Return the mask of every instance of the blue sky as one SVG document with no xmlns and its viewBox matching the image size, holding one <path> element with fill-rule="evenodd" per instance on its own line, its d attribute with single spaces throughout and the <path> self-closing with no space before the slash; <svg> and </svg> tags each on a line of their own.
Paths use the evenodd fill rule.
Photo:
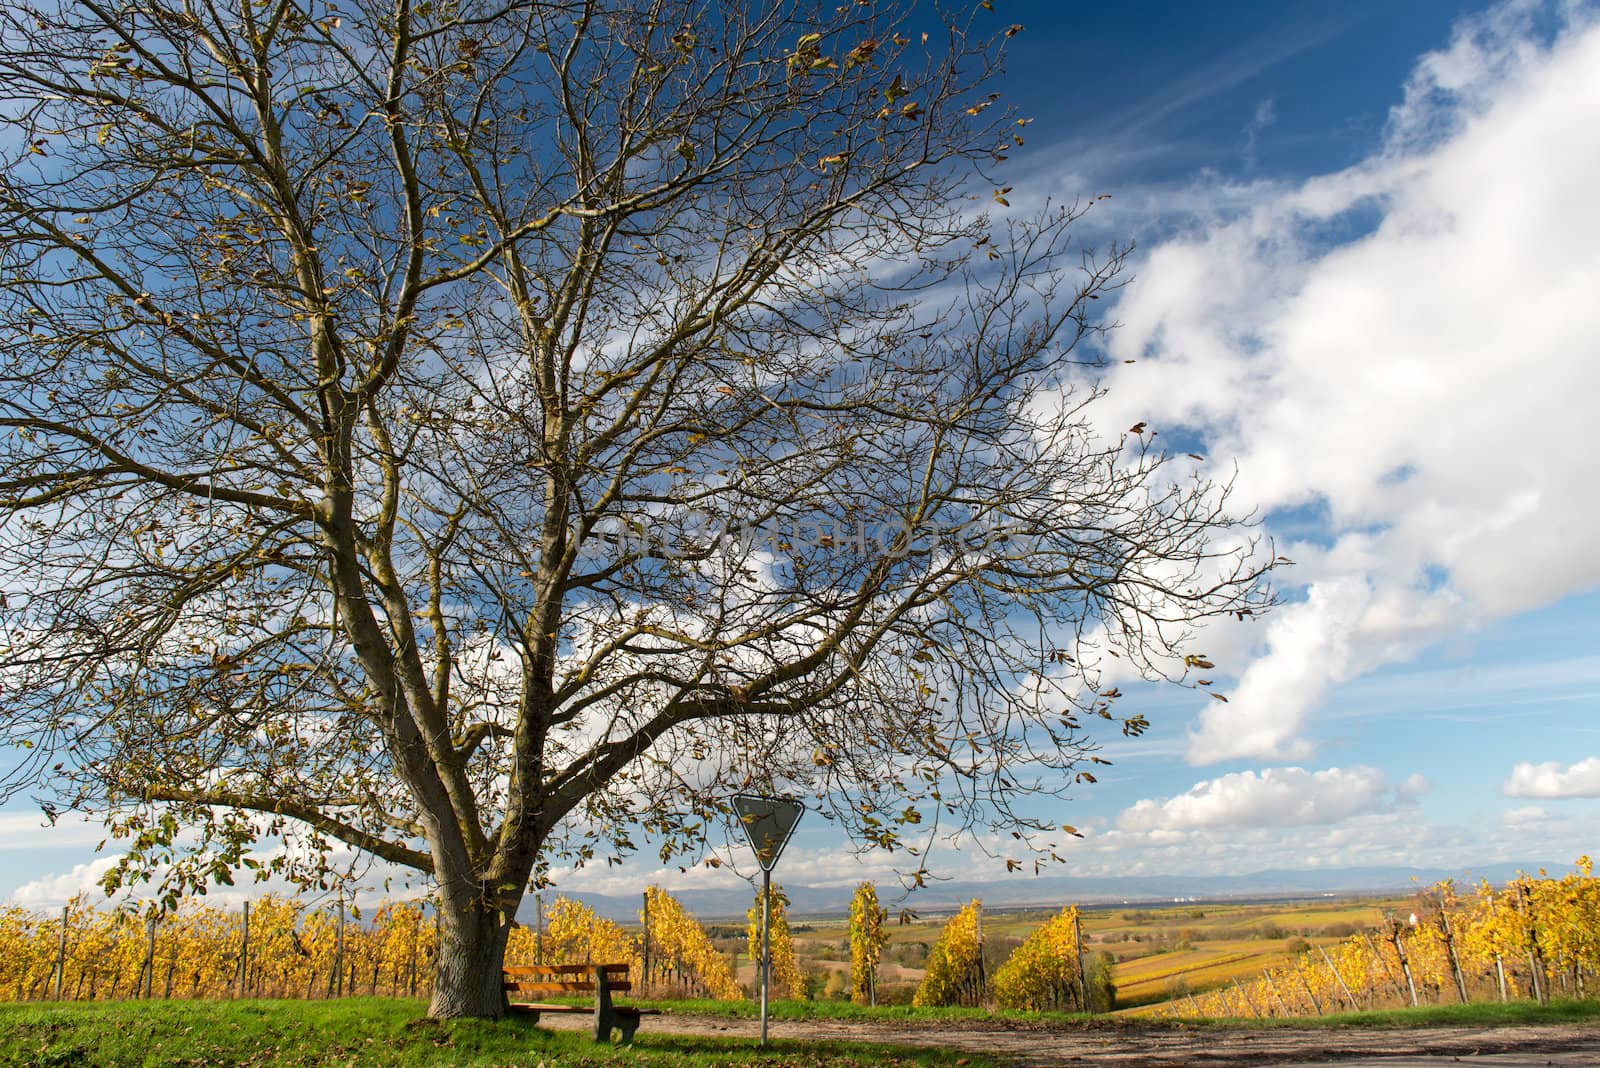
<svg viewBox="0 0 1600 1068">
<path fill-rule="evenodd" d="M 1591 498 L 1600 452 L 1589 409 L 1600 390 L 1600 220 L 1588 188 L 1600 165 L 1600 11 L 1594 4 L 1258 3 L 1081 5 L 995 0 L 995 27 L 1022 22 L 1000 89 L 1031 123 L 1027 147 L 1010 162 L 1018 212 L 1049 197 L 1113 195 L 1090 219 L 1090 236 L 1136 240 L 1135 280 L 1118 304 L 1103 424 L 1109 433 L 1146 419 L 1168 439 L 1203 442 L 1211 473 L 1237 473 L 1237 494 L 1297 565 L 1282 577 L 1285 606 L 1271 618 L 1202 635 L 1229 703 L 1212 703 L 1186 690 L 1131 690 L 1155 726 L 1143 739 L 1107 744 L 1115 766 L 1058 814 L 1086 832 L 1061 873 L 1245 872 L 1258 869 L 1408 863 L 1462 867 L 1504 861 L 1569 861 L 1600 846 L 1600 650 L 1600 563 L 1591 551 L 1600 508 Z M 29 812 L 0 810 L 0 897 L 49 904 L 93 878 L 94 828 L 40 830 Z M 888 874 L 892 860 L 853 861 L 844 842 L 813 818 L 792 844 L 782 877 L 815 884 Z M 730 879 L 725 871 L 661 872 L 643 860 L 562 880 L 568 888 L 631 892 L 647 880 L 685 888 Z M 1004 865 L 969 845 L 943 850 L 944 865 L 967 878 L 1004 878 Z"/>
</svg>

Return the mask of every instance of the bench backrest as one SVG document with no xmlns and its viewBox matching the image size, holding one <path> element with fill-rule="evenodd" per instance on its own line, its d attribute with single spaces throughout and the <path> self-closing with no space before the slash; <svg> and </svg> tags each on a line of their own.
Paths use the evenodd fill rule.
<svg viewBox="0 0 1600 1068">
<path fill-rule="evenodd" d="M 595 971 L 602 970 L 606 975 L 606 985 L 613 992 L 631 991 L 631 983 L 627 977 L 629 966 L 625 963 L 615 964 L 508 965 L 503 970 L 503 987 L 509 993 L 531 995 L 555 995 L 596 992 Z"/>
</svg>

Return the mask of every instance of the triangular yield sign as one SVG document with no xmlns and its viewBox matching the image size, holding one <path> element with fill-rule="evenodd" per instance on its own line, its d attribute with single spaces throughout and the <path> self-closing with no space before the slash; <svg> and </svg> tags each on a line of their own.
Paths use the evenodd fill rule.
<svg viewBox="0 0 1600 1068">
<path fill-rule="evenodd" d="M 733 799 L 733 805 L 745 834 L 751 844 L 761 869 L 771 872 L 805 809 L 801 803 L 786 799 L 737 794 Z"/>
</svg>

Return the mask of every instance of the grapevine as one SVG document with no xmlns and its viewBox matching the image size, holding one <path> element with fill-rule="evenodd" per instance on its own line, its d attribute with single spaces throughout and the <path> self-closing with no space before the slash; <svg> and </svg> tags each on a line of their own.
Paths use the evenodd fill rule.
<svg viewBox="0 0 1600 1068">
<path fill-rule="evenodd" d="M 887 912 L 879 905 L 874 884 L 867 880 L 858 886 L 851 901 L 849 916 L 849 936 L 851 956 L 851 1000 L 857 1004 L 876 1004 L 877 973 L 884 948 L 889 939 L 885 923 Z"/>
<path fill-rule="evenodd" d="M 645 892 L 648 913 L 651 949 L 666 966 L 680 968 L 701 983 L 712 998 L 719 1000 L 740 1000 L 743 996 L 726 958 L 716 950 L 701 924 L 673 897 L 657 887 L 649 887 Z"/>
<path fill-rule="evenodd" d="M 946 925 L 929 953 L 925 977 L 913 996 L 913 1006 L 977 1005 L 982 1001 L 981 944 L 979 937 L 981 902 L 974 900 L 957 913 Z"/>
<path fill-rule="evenodd" d="M 771 959 L 771 988 L 775 996 L 802 999 L 807 997 L 807 986 L 796 959 L 787 917 L 788 899 L 780 887 L 774 886 L 771 892 L 769 924 L 769 940 Z M 761 896 L 758 890 L 754 904 L 747 912 L 747 942 L 751 960 L 757 962 L 757 980 L 759 984 L 759 967 L 761 948 Z"/>
<path fill-rule="evenodd" d="M 1031 935 L 995 973 L 993 991 L 996 1004 L 1001 1008 L 1033 1011 L 1058 1010 L 1071 1006 L 1083 1009 L 1081 998 L 1082 977 L 1079 973 L 1077 935 L 1079 919 L 1078 909 L 1074 906 L 1063 910 Z"/>
</svg>

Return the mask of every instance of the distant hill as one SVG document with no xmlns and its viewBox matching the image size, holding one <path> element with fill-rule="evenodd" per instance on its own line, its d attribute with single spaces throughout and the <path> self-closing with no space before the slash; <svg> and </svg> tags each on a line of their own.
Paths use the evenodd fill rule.
<svg viewBox="0 0 1600 1068">
<path fill-rule="evenodd" d="M 1466 886 L 1485 878 L 1498 885 L 1514 877 L 1518 871 L 1566 871 L 1566 865 L 1528 862 L 1493 864 L 1457 870 L 1397 866 L 1336 869 L 1276 869 L 1236 875 L 1166 875 L 1103 877 L 1049 876 L 993 882 L 952 881 L 931 884 L 899 903 L 896 888 L 880 884 L 880 897 L 890 909 L 904 906 L 925 913 L 955 908 L 977 897 L 990 908 L 1058 907 L 1065 905 L 1126 904 L 1154 905 L 1191 900 L 1230 900 L 1313 896 L 1327 893 L 1368 894 L 1404 892 L 1451 877 Z M 703 921 L 742 920 L 753 899 L 754 890 L 741 885 L 730 888 L 700 889 L 684 895 L 685 904 Z M 854 885 L 818 886 L 782 884 L 791 902 L 790 915 L 839 916 L 847 911 Z M 563 895 L 582 901 L 601 915 L 622 922 L 637 922 L 641 897 L 575 892 Z M 534 900 L 529 894 L 518 914 L 522 923 L 534 922 Z M 559 887 L 545 893 L 547 902 L 563 892 Z"/>
</svg>

